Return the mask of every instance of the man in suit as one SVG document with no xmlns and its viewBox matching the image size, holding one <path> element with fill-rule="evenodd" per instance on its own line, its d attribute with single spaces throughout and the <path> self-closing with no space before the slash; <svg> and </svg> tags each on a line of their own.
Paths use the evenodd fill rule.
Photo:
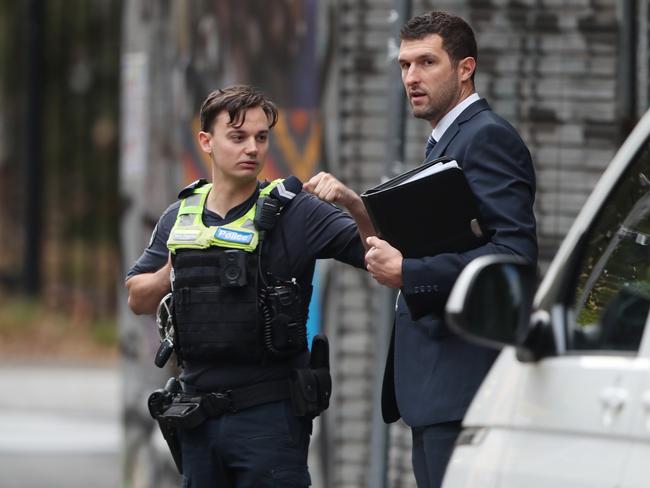
<svg viewBox="0 0 650 488">
<path fill-rule="evenodd" d="M 386 366 L 382 395 L 383 419 L 389 424 L 401 418 L 411 427 L 413 442 L 412 461 L 418 488 L 439 488 L 465 412 L 497 355 L 497 351 L 468 343 L 448 330 L 444 322 L 444 306 L 458 275 L 471 260 L 482 255 L 500 253 L 519 255 L 536 265 L 537 257 L 536 226 L 533 208 L 535 193 L 535 175 L 529 152 L 514 128 L 491 110 L 486 100 L 479 97 L 474 88 L 477 54 L 476 41 L 471 27 L 461 18 L 442 12 L 430 12 L 410 19 L 402 28 L 399 61 L 403 82 L 414 116 L 428 121 L 433 129 L 427 144 L 425 163 L 442 156 L 453 157 L 462 168 L 478 204 L 481 227 L 490 240 L 480 247 L 461 253 L 444 253 L 416 259 L 403 258 L 399 251 L 377 237 L 369 237 L 367 243 L 371 246 L 366 255 L 367 269 L 379 283 L 400 289 L 392 339 Z M 447 213 L 453 209 L 439 209 Z"/>
<path fill-rule="evenodd" d="M 375 236 L 367 238 L 366 268 L 379 283 L 400 290 L 390 348 L 385 369 L 382 397 L 383 417 L 388 424 L 402 418 L 412 429 L 413 446 L 412 460 L 418 488 L 436 488 L 440 486 L 455 441 L 461 429 L 461 421 L 479 386 L 499 352 L 469 343 L 449 331 L 444 322 L 444 308 L 451 289 L 463 268 L 476 257 L 489 254 L 512 254 L 522 256 L 533 265 L 537 262 L 536 224 L 533 209 L 535 193 L 535 176 L 530 153 L 514 128 L 491 110 L 486 100 L 479 97 L 474 88 L 477 54 L 476 41 L 471 27 L 461 18 L 442 12 L 431 12 L 411 19 L 402 27 L 399 60 L 403 82 L 414 116 L 429 121 L 433 130 L 427 142 L 425 163 L 442 156 L 453 157 L 463 170 L 478 205 L 481 227 L 488 240 L 484 245 L 463 253 L 443 253 L 421 258 L 404 258 L 399 250 Z M 304 185 L 307 190 L 329 202 L 356 201 L 350 190 L 329 174 L 320 173 Z M 354 217 L 367 226 L 367 215 L 357 211 Z M 453 211 L 449 208 L 440 208 L 441 213 Z"/>
</svg>

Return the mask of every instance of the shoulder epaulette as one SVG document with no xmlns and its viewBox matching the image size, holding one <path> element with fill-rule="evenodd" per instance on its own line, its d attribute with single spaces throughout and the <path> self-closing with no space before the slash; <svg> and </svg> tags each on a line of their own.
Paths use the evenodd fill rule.
<svg viewBox="0 0 650 488">
<path fill-rule="evenodd" d="M 293 199 L 296 195 L 302 191 L 303 184 L 296 176 L 289 176 L 278 184 L 271 190 L 270 194 L 277 199 L 281 201 L 284 206 Z"/>
<path fill-rule="evenodd" d="M 200 178 L 190 184 L 181 190 L 178 195 L 178 199 L 183 199 L 191 195 L 194 191 L 196 189 L 208 183 L 208 181 L 204 178 Z"/>
</svg>

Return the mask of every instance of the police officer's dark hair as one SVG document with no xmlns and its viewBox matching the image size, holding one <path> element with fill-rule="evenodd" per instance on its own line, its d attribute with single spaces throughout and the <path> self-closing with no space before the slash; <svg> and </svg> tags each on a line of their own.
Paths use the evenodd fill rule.
<svg viewBox="0 0 650 488">
<path fill-rule="evenodd" d="M 464 58 L 472 57 L 478 62 L 478 51 L 474 32 L 468 23 L 460 17 L 441 11 L 433 11 L 411 18 L 400 30 L 400 40 L 419 40 L 433 34 L 439 35 L 443 42 L 442 47 L 447 53 L 454 67 Z M 475 70 L 471 78 L 474 81 Z"/>
<path fill-rule="evenodd" d="M 247 109 L 259 107 L 263 109 L 269 121 L 269 128 L 271 128 L 276 124 L 278 117 L 278 110 L 275 104 L 262 93 L 251 86 L 245 85 L 234 85 L 225 88 L 216 90 L 210 93 L 202 105 L 200 111 L 200 116 L 201 130 L 205 132 L 211 132 L 216 118 L 223 111 L 227 111 L 230 117 L 229 125 L 235 128 L 239 128 L 244 124 L 246 111 Z"/>
</svg>

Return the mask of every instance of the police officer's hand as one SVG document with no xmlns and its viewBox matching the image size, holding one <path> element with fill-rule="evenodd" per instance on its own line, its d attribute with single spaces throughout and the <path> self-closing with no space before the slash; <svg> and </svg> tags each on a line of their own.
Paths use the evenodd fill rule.
<svg viewBox="0 0 650 488">
<path fill-rule="evenodd" d="M 303 185 L 304 190 L 313 194 L 322 200 L 331 203 L 339 205 L 349 210 L 354 206 L 361 203 L 360 197 L 352 190 L 339 181 L 339 180 L 330 174 L 325 172 L 320 172 Z"/>
<path fill-rule="evenodd" d="M 366 238 L 368 250 L 365 256 L 366 267 L 369 273 L 381 284 L 393 288 L 399 288 L 403 285 L 402 276 L 402 267 L 403 257 L 400 251 L 390 245 L 389 243 L 374 236 Z"/>
<path fill-rule="evenodd" d="M 303 185 L 304 190 L 313 194 L 322 200 L 339 205 L 345 208 L 355 220 L 361 240 L 367 251 L 368 247 L 366 241 L 367 237 L 376 234 L 364 205 L 360 197 L 351 189 L 346 186 L 329 173 L 324 172 L 320 172 Z"/>
</svg>

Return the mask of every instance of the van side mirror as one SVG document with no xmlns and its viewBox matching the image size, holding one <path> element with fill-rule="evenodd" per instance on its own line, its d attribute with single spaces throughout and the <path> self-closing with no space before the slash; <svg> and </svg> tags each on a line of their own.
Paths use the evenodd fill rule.
<svg viewBox="0 0 650 488">
<path fill-rule="evenodd" d="M 488 347 L 499 348 L 505 345 L 522 346 L 526 340 L 529 329 L 532 301 L 536 283 L 536 269 L 520 257 L 508 255 L 489 255 L 479 257 L 468 264 L 457 280 L 446 305 L 446 322 L 452 330 L 468 340 Z"/>
</svg>

